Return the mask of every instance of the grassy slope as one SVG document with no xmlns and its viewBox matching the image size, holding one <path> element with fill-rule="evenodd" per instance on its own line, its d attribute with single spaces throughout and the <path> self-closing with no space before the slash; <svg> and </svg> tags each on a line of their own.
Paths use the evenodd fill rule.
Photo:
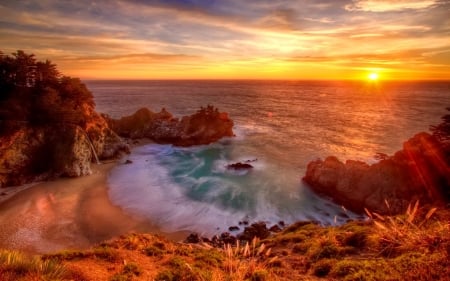
<svg viewBox="0 0 450 281">
<path fill-rule="evenodd" d="M 253 280 L 257 281 L 270 280 L 449 280 L 450 272 L 450 210 L 437 211 L 412 207 L 406 215 L 393 217 L 383 217 L 372 214 L 373 219 L 366 222 L 352 222 L 336 227 L 322 227 L 313 223 L 301 222 L 289 226 L 282 232 L 262 241 L 255 240 L 248 244 L 218 249 L 205 245 L 191 245 L 171 242 L 160 236 L 147 234 L 130 234 L 102 244 L 87 251 L 65 251 L 54 254 L 31 258 L 16 252 L 6 251 L 0 252 L 0 280 L 168 280 Z"/>
</svg>

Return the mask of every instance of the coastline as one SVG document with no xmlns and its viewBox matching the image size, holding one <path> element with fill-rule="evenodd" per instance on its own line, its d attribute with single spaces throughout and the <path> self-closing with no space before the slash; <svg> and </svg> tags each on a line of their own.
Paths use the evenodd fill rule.
<svg viewBox="0 0 450 281">
<path fill-rule="evenodd" d="M 72 248 L 87 248 L 108 239 L 132 232 L 143 232 L 163 235 L 170 240 L 178 241 L 186 238 L 186 233 L 164 233 L 156 226 L 146 219 L 132 216 L 111 202 L 108 195 L 107 176 L 114 167 L 122 163 L 123 159 L 98 165 L 92 164 L 92 175 L 76 178 L 62 178 L 52 181 L 36 183 L 13 188 L 0 202 L 0 248 L 12 249 L 41 254 Z"/>
</svg>

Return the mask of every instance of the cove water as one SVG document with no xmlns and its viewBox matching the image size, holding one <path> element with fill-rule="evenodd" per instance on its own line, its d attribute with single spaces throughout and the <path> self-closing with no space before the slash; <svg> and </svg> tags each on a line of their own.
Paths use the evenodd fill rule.
<svg viewBox="0 0 450 281">
<path fill-rule="evenodd" d="M 339 223 L 354 215 L 326 200 L 315 195 L 301 180 L 310 161 L 332 155 L 342 160 L 353 159 L 374 163 L 373 156 L 378 152 L 391 154 L 400 149 L 404 141 L 421 131 L 428 131 L 430 125 L 439 123 L 450 103 L 450 82 L 392 82 L 386 83 L 291 81 L 229 81 L 88 81 L 87 86 L 94 94 L 97 110 L 116 118 L 134 113 L 139 108 L 146 107 L 155 112 L 164 107 L 178 117 L 195 113 L 200 107 L 211 104 L 228 113 L 233 120 L 236 137 L 223 139 L 214 144 L 184 148 L 169 145 L 149 144 L 135 148 L 127 158 L 134 162 L 130 165 L 118 165 L 109 176 L 109 194 L 112 201 L 131 214 L 146 218 L 157 224 L 164 231 L 195 231 L 208 235 L 227 230 L 228 226 L 235 225 L 240 221 L 266 221 L 269 225 L 282 220 L 288 224 L 298 220 L 318 220 L 325 224 Z M 229 171 L 225 165 L 248 160 L 255 168 L 249 171 Z"/>
</svg>

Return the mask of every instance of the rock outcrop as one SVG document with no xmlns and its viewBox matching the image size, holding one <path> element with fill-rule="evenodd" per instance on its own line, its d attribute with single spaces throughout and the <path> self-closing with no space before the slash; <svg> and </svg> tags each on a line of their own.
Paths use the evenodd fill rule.
<svg viewBox="0 0 450 281">
<path fill-rule="evenodd" d="M 129 152 L 128 146 L 113 131 L 108 128 L 106 121 L 96 113 L 92 111 L 84 126 L 63 122 L 46 125 L 39 125 L 21 124 L 9 125 L 10 129 L 0 135 L 0 187 L 18 185 L 37 180 L 43 180 L 60 176 L 75 177 L 91 174 L 91 163 L 96 160 L 94 153 L 101 159 L 106 159 L 116 157 L 123 153 Z M 10 124 L 15 122 L 9 121 Z"/>
<path fill-rule="evenodd" d="M 238 163 L 228 164 L 226 167 L 231 170 L 248 170 L 253 168 L 253 166 L 247 163 L 236 162 Z"/>
<path fill-rule="evenodd" d="M 426 133 L 419 133 L 404 143 L 403 149 L 373 165 L 369 165 L 363 162 L 349 160 L 344 163 L 340 161 L 335 157 L 327 157 L 324 161 L 320 160 L 313 161 L 308 164 L 306 174 L 303 179 L 316 192 L 331 198 L 336 202 L 355 212 L 363 212 L 365 208 L 383 214 L 392 214 L 403 213 L 411 202 L 418 200 L 422 203 L 429 203 L 438 204 L 447 201 L 450 188 L 450 163 L 446 154 L 439 142 L 432 136 Z"/>
<path fill-rule="evenodd" d="M 210 106 L 202 108 L 194 114 L 189 116 L 185 116 L 180 119 L 174 117 L 163 108 L 159 113 L 152 112 L 146 108 L 142 108 L 132 115 L 117 119 L 107 118 L 111 128 L 121 136 L 132 138 L 148 138 L 158 143 L 169 143 L 178 146 L 190 146 L 195 145 L 208 144 L 216 141 L 223 137 L 229 137 L 234 136 L 232 129 L 233 125 L 233 121 L 229 118 L 227 113 L 219 112 L 217 108 Z"/>
<path fill-rule="evenodd" d="M 14 109 L 27 110 L 26 106 L 20 106 L 20 93 L 0 103 L 0 108 L 4 109 L 0 113 L 0 187 L 18 185 L 37 180 L 43 180 L 60 176 L 75 177 L 91 174 L 91 163 L 98 159 L 107 159 L 119 156 L 120 154 L 129 152 L 128 145 L 124 143 L 120 137 L 109 128 L 105 119 L 94 111 L 94 104 L 84 103 L 79 104 L 75 110 L 56 107 L 44 107 L 38 111 L 39 115 L 35 117 L 30 113 L 21 117 L 14 113 Z M 45 112 L 46 116 L 42 117 Z"/>
</svg>

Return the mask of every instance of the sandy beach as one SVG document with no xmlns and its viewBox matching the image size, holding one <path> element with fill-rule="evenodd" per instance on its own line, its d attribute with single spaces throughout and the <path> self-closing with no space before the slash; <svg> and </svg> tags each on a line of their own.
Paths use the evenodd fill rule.
<svg viewBox="0 0 450 281">
<path fill-rule="evenodd" d="M 120 208 L 112 204 L 108 197 L 107 176 L 109 172 L 118 162 L 110 163 L 92 166 L 93 173 L 88 176 L 77 178 L 64 178 L 53 181 L 39 183 L 34 185 L 21 187 L 13 187 L 14 191 L 5 191 L 8 195 L 1 196 L 0 207 L 0 248 L 18 249 L 33 253 L 47 253 L 70 248 L 85 248 L 119 235 L 131 232 L 148 232 L 162 234 L 174 240 L 181 240 L 187 233 L 161 233 L 157 227 L 147 220 L 128 215 Z"/>
</svg>

